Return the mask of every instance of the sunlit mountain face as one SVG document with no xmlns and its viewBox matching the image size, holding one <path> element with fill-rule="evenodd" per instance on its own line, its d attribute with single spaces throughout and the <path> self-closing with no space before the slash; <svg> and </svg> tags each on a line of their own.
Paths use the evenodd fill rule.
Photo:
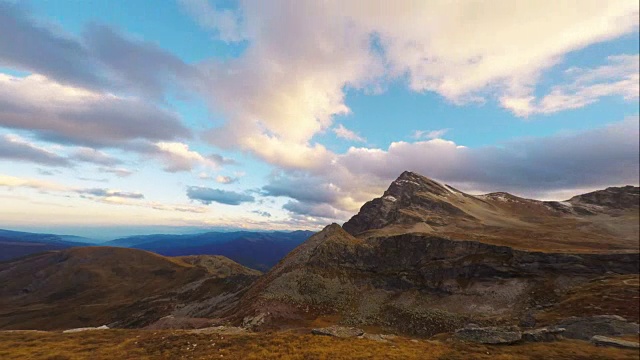
<svg viewBox="0 0 640 360">
<path fill-rule="evenodd" d="M 538 200 L 565 200 L 579 194 L 613 186 L 638 185 L 638 62 L 638 4 L 633 1 L 565 1 L 490 2 L 278 1 L 263 2 L 190 0 L 168 1 L 0 1 L 0 220 L 2 228 L 20 231 L 76 235 L 103 240 L 140 234 L 248 230 L 319 230 L 327 224 L 347 221 L 366 201 L 380 196 L 392 180 L 408 169 L 472 195 L 501 191 Z"/>
</svg>

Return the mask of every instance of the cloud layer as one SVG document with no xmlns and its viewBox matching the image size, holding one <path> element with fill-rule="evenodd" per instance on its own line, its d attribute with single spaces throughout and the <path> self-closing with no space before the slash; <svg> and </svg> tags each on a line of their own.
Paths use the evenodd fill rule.
<svg viewBox="0 0 640 360">
<path fill-rule="evenodd" d="M 252 202 L 256 199 L 252 196 L 231 191 L 195 186 L 191 186 L 187 188 L 187 196 L 191 199 L 202 203 L 208 205 L 214 202 L 229 205 L 239 205 L 244 202 Z"/>
</svg>

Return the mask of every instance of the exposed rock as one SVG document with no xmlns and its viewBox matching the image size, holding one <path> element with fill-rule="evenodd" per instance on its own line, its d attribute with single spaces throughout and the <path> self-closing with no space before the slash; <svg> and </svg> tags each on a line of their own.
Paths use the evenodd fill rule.
<svg viewBox="0 0 640 360">
<path fill-rule="evenodd" d="M 103 325 L 99 327 L 87 327 L 79 328 L 64 330 L 63 333 L 73 333 L 87 331 L 104 330 L 108 330 L 111 328 L 107 327 L 109 326 Z"/>
<path fill-rule="evenodd" d="M 176 329 L 195 329 L 211 327 L 211 326 L 216 325 L 217 321 L 215 319 L 201 318 L 183 317 L 170 315 L 164 317 L 153 323 L 143 328 L 149 330 Z"/>
<path fill-rule="evenodd" d="M 522 340 L 529 342 L 551 342 L 560 340 L 563 338 L 562 335 L 565 331 L 565 328 L 555 327 L 545 327 L 537 329 L 524 331 L 522 335 Z"/>
<path fill-rule="evenodd" d="M 248 329 L 252 329 L 258 327 L 264 323 L 266 319 L 268 314 L 266 313 L 260 313 L 254 316 L 248 316 L 244 317 L 242 323 L 242 327 Z"/>
<path fill-rule="evenodd" d="M 598 346 L 615 347 L 619 348 L 638 349 L 640 348 L 640 344 L 636 342 L 629 341 L 597 335 L 591 338 L 590 342 L 595 345 Z"/>
<path fill-rule="evenodd" d="M 599 315 L 588 317 L 571 317 L 564 320 L 557 324 L 558 326 L 567 329 L 563 334 L 564 337 L 574 339 L 589 340 L 595 335 L 615 336 L 624 335 L 635 335 L 639 333 L 639 324 L 630 322 L 619 316 L 611 315 Z"/>
<path fill-rule="evenodd" d="M 518 326 L 522 328 L 531 328 L 535 327 L 536 323 L 536 319 L 535 318 L 531 312 L 527 312 L 520 320 Z"/>
<path fill-rule="evenodd" d="M 342 338 L 346 338 L 357 337 L 361 336 L 365 334 L 363 330 L 356 328 L 333 325 L 328 327 L 322 328 L 315 328 L 310 332 L 314 335 L 320 335 L 337 337 Z"/>
<path fill-rule="evenodd" d="M 222 334 L 229 335 L 240 334 L 244 334 L 248 331 L 244 328 L 232 326 L 216 326 L 214 327 L 210 327 L 192 330 L 189 331 L 189 333 L 204 334 Z"/>
<path fill-rule="evenodd" d="M 455 337 L 460 340 L 484 344 L 512 344 L 522 339 L 522 333 L 517 326 L 505 327 L 484 327 L 468 326 L 462 329 L 456 330 Z"/>
</svg>

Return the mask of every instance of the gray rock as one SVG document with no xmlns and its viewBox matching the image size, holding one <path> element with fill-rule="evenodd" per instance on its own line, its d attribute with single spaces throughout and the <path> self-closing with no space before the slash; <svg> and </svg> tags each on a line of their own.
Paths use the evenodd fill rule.
<svg viewBox="0 0 640 360">
<path fill-rule="evenodd" d="M 333 336 L 335 337 L 346 338 L 357 337 L 361 336 L 365 334 L 363 330 L 356 328 L 333 325 L 328 327 L 322 328 L 317 328 L 312 330 L 311 333 L 315 335 Z"/>
<path fill-rule="evenodd" d="M 636 342 L 622 340 L 620 339 L 611 338 L 599 335 L 596 335 L 591 338 L 590 342 L 595 345 L 598 346 L 615 347 L 619 348 L 638 349 L 640 348 L 640 344 Z"/>
<path fill-rule="evenodd" d="M 63 333 L 73 333 L 86 331 L 103 330 L 107 330 L 111 329 L 107 326 L 105 325 L 98 327 L 91 327 L 77 328 L 65 330 L 64 329 Z"/>
<path fill-rule="evenodd" d="M 258 327 L 263 324 L 266 320 L 268 313 L 260 313 L 255 316 L 248 316 L 244 317 L 242 323 L 242 327 L 248 329 L 252 329 Z"/>
<path fill-rule="evenodd" d="M 537 329 L 524 331 L 522 335 L 522 339 L 527 342 L 551 342 L 560 340 L 564 337 L 561 335 L 565 332 L 565 328 L 553 327 L 545 327 Z"/>
<path fill-rule="evenodd" d="M 581 317 L 571 317 L 563 320 L 556 325 L 567 330 L 562 334 L 565 338 L 586 340 L 590 340 L 595 335 L 613 336 L 626 335 L 634 335 L 639 333 L 639 324 L 630 322 L 619 316 L 611 315 L 597 315 L 599 316 Z"/>
<path fill-rule="evenodd" d="M 466 328 L 460 329 L 455 332 L 455 337 L 460 340 L 484 344 L 512 344 L 522 339 L 522 333 L 517 326 L 505 327 L 471 327 L 467 326 Z"/>
<path fill-rule="evenodd" d="M 531 328 L 535 327 L 536 323 L 536 319 L 535 318 L 531 312 L 528 312 L 521 318 L 519 323 L 519 327 L 524 328 Z"/>
</svg>

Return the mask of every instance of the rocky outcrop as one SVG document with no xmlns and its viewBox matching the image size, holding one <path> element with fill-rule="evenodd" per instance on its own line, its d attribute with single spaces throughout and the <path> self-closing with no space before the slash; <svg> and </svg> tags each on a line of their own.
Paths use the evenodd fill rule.
<svg viewBox="0 0 640 360">
<path fill-rule="evenodd" d="M 614 347 L 618 348 L 633 349 L 640 349 L 640 344 L 637 342 L 628 341 L 624 340 L 597 335 L 591 338 L 590 341 L 593 344 L 597 346 Z"/>
<path fill-rule="evenodd" d="M 88 331 L 104 330 L 108 330 L 110 329 L 108 326 L 104 325 L 97 327 L 89 327 L 77 328 L 65 330 L 64 329 L 63 333 L 74 333 Z"/>
<path fill-rule="evenodd" d="M 483 344 L 490 344 L 494 345 L 501 344 L 511 344 L 520 341 L 522 338 L 522 333 L 519 328 L 514 326 L 510 327 L 487 327 L 467 326 L 465 328 L 456 330 L 455 337 L 459 340 Z"/>
<path fill-rule="evenodd" d="M 630 322 L 619 316 L 611 315 L 599 315 L 601 316 L 581 317 L 571 317 L 564 320 L 557 324 L 558 326 L 566 329 L 563 335 L 564 337 L 574 339 L 589 340 L 596 335 L 608 336 L 637 335 L 639 332 L 639 324 Z"/>
<path fill-rule="evenodd" d="M 565 331 L 565 328 L 555 327 L 545 327 L 541 328 L 532 330 L 524 331 L 522 335 L 523 341 L 530 342 L 549 342 L 558 341 L 563 339 L 562 335 Z"/>
<path fill-rule="evenodd" d="M 312 329 L 311 333 L 314 335 L 320 335 L 337 337 L 342 338 L 349 338 L 362 336 L 366 333 L 362 330 L 357 328 L 351 327 L 346 327 L 333 325 L 335 326 L 328 326 L 330 327 Z"/>
</svg>

